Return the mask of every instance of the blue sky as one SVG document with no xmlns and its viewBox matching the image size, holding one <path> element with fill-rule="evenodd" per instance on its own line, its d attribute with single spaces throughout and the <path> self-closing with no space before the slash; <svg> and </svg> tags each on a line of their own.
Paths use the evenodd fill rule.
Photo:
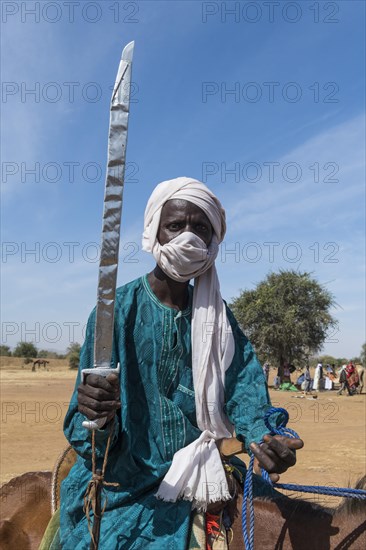
<svg viewBox="0 0 366 550">
<path fill-rule="evenodd" d="M 334 294 L 338 307 L 333 311 L 340 327 L 324 344 L 324 352 L 346 358 L 359 354 L 365 333 L 364 241 L 365 173 L 364 66 L 365 2 L 222 2 L 176 1 L 106 2 L 2 2 L 2 342 L 13 346 L 20 340 L 35 341 L 38 347 L 64 351 L 71 340 L 82 341 L 84 324 L 95 302 L 109 115 L 110 95 L 123 45 L 135 39 L 133 102 L 131 107 L 118 284 L 134 279 L 152 268 L 153 260 L 140 250 L 144 207 L 153 187 L 160 181 L 183 175 L 203 180 L 218 195 L 227 210 L 228 232 L 217 261 L 223 296 L 229 301 L 243 289 L 250 289 L 269 272 L 287 268 L 310 272 Z"/>
</svg>

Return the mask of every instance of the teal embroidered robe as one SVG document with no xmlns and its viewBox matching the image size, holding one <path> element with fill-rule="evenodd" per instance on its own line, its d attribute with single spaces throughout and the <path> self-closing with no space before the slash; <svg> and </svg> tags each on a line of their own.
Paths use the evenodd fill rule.
<svg viewBox="0 0 366 550">
<path fill-rule="evenodd" d="M 174 453 L 197 438 L 200 432 L 196 424 L 194 392 L 191 363 L 191 306 L 193 288 L 189 287 L 190 297 L 188 309 L 179 312 L 162 304 L 151 291 L 146 275 L 118 289 L 116 298 L 113 359 L 113 365 L 120 363 L 121 408 L 118 412 L 105 477 L 106 482 L 118 482 L 118 487 L 105 487 L 106 508 L 101 523 L 100 549 L 105 550 L 134 550 L 146 548 L 150 550 L 186 550 L 190 529 L 191 502 L 181 500 L 175 503 L 166 503 L 155 498 L 157 487 L 170 466 Z M 80 356 L 80 366 L 73 394 L 64 424 L 65 436 L 78 454 L 78 460 L 62 484 L 61 495 L 61 545 L 64 550 L 86 550 L 91 545 L 87 522 L 83 509 L 83 497 L 91 475 L 91 434 L 81 425 L 85 417 L 78 411 L 76 390 L 81 380 L 80 370 L 93 366 L 93 341 L 95 314 L 93 310 L 88 322 L 85 341 Z M 252 441 L 258 442 L 267 431 L 263 421 L 264 412 L 271 406 L 262 369 L 248 340 L 242 332 L 229 309 L 228 314 L 235 341 L 235 354 L 231 365 L 225 375 L 225 411 L 234 426 L 238 438 L 244 441 L 247 448 Z M 96 434 L 98 466 L 101 466 L 109 430 L 98 430 Z"/>
</svg>

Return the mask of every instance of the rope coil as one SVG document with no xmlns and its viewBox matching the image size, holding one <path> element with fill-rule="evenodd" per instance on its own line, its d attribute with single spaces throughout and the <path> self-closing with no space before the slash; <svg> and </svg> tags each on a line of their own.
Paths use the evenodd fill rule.
<svg viewBox="0 0 366 550">
<path fill-rule="evenodd" d="M 250 460 L 244 484 L 244 488 L 242 514 L 242 522 L 243 536 L 246 550 L 254 550 L 254 516 L 253 493 L 253 478 L 254 456 L 250 451 Z M 328 487 L 322 486 L 288 484 L 272 483 L 268 473 L 262 468 L 262 477 L 264 481 L 277 488 L 300 492 L 320 494 L 364 500 L 366 499 L 366 491 L 361 489 Z M 264 422 L 271 435 L 280 435 L 292 438 L 299 438 L 299 436 L 294 430 L 287 428 L 287 424 L 289 417 L 287 410 L 282 408 L 270 407 L 267 411 L 264 418 Z M 277 427 L 272 426 L 270 422 L 270 416 L 280 413 L 282 414 L 283 418 Z M 249 509 L 249 533 L 248 530 L 248 507 Z"/>
</svg>

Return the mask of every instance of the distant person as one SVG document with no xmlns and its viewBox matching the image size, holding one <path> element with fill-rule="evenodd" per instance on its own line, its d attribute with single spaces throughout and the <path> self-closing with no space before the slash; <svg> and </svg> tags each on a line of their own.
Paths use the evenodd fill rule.
<svg viewBox="0 0 366 550">
<path fill-rule="evenodd" d="M 336 377 L 336 367 L 334 363 L 332 364 L 331 365 L 331 370 L 328 375 L 330 375 L 328 376 L 332 379 L 333 383 Z"/>
<path fill-rule="evenodd" d="M 280 390 L 287 391 L 298 391 L 298 389 L 291 381 L 291 373 L 295 371 L 296 370 L 294 366 L 289 364 L 290 363 L 286 362 L 283 367 L 283 374 L 281 383 L 278 389 Z"/>
<path fill-rule="evenodd" d="M 345 370 L 346 370 L 347 381 L 349 389 L 350 395 L 352 395 L 356 393 L 357 392 L 357 388 L 359 384 L 359 378 L 357 370 L 352 362 L 350 362 L 347 366 Z"/>
<path fill-rule="evenodd" d="M 305 376 L 303 372 L 297 379 L 295 385 L 301 389 L 303 389 L 303 385 L 305 381 Z"/>
<path fill-rule="evenodd" d="M 323 379 L 323 367 L 322 362 L 319 362 L 316 367 L 314 376 L 313 387 L 314 391 L 320 391 L 321 387 L 320 389 Z"/>
<path fill-rule="evenodd" d="M 309 364 L 307 364 L 306 367 L 304 375 L 305 382 L 304 383 L 304 395 L 306 395 L 309 393 L 311 393 L 311 384 L 312 380 L 311 377 Z"/>
<path fill-rule="evenodd" d="M 283 372 L 283 380 L 281 381 L 291 383 L 291 375 L 290 364 L 286 362 L 284 365 Z"/>
<path fill-rule="evenodd" d="M 348 395 L 352 395 L 348 383 L 346 369 L 347 365 L 343 365 L 339 376 L 340 388 L 338 392 L 338 395 L 342 395 L 345 390 L 347 389 L 348 393 Z"/>
<path fill-rule="evenodd" d="M 282 365 L 281 364 L 278 368 L 276 378 L 275 376 L 274 385 L 275 389 L 279 389 L 279 388 L 283 381 L 284 375 L 284 366 Z"/>
<path fill-rule="evenodd" d="M 325 379 L 325 390 L 332 390 L 333 388 L 333 382 L 335 378 L 335 375 L 332 366 L 329 364 L 327 364 L 326 367 L 326 375 L 324 381 Z"/>
<path fill-rule="evenodd" d="M 264 374 L 267 385 L 268 387 L 269 378 L 270 366 L 268 362 L 265 362 L 263 366 L 263 374 Z"/>
</svg>

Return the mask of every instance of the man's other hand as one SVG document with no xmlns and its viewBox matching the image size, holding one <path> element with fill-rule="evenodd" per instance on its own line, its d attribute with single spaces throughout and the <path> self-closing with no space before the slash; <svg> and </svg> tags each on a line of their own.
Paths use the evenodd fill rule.
<svg viewBox="0 0 366 550">
<path fill-rule="evenodd" d="M 295 439 L 278 435 L 272 436 L 268 434 L 263 437 L 263 443 L 259 445 L 254 442 L 250 444 L 250 448 L 255 457 L 254 464 L 254 473 L 261 475 L 261 468 L 265 469 L 270 475 L 271 482 L 277 482 L 280 476 L 278 475 L 284 472 L 290 467 L 295 465 L 296 461 L 296 450 L 300 449 L 305 445 L 301 439 Z"/>
</svg>

